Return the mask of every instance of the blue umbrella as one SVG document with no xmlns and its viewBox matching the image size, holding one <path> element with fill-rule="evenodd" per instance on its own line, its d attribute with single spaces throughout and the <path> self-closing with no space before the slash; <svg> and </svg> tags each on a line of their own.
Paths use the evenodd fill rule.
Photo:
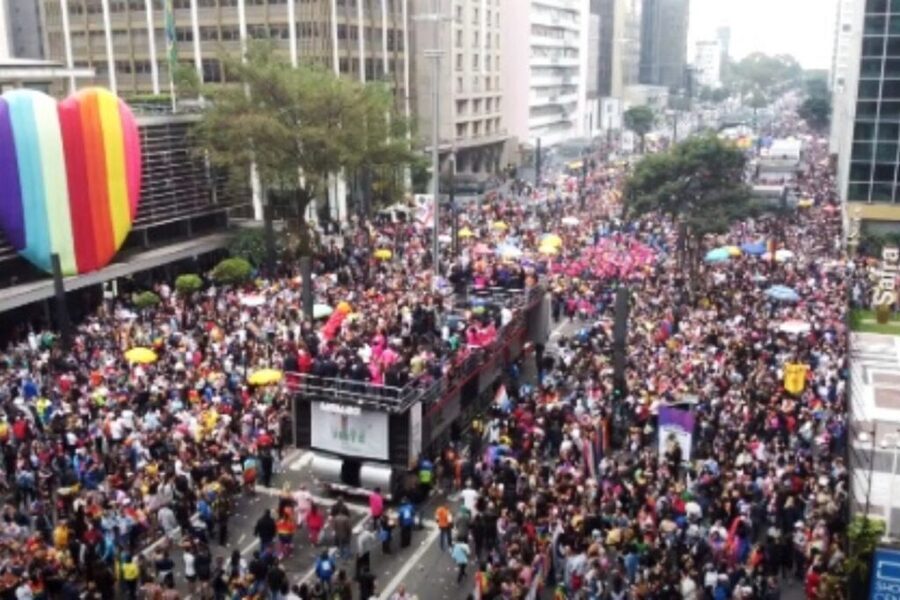
<svg viewBox="0 0 900 600">
<path fill-rule="evenodd" d="M 777 301 L 792 302 L 797 302 L 800 298 L 799 294 L 792 288 L 782 285 L 774 285 L 765 291 L 766 296 Z"/>
<path fill-rule="evenodd" d="M 705 255 L 705 261 L 710 263 L 723 262 L 729 260 L 731 257 L 729 251 L 725 248 L 717 248 L 710 251 Z"/>
<path fill-rule="evenodd" d="M 761 242 L 757 242 L 753 243 L 746 243 L 741 245 L 740 247 L 743 252 L 748 255 L 755 256 L 759 256 L 763 254 L 767 251 L 765 244 Z"/>
</svg>

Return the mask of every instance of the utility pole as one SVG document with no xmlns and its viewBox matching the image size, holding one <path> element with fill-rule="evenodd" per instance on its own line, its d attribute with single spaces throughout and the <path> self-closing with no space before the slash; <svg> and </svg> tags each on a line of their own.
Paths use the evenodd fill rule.
<svg viewBox="0 0 900 600">
<path fill-rule="evenodd" d="M 535 160 L 535 187 L 536 189 L 540 187 L 541 175 L 541 139 L 539 136 L 536 141 Z"/>
<path fill-rule="evenodd" d="M 459 258 L 459 215 L 456 204 L 455 197 L 456 156 L 455 151 L 450 153 L 450 169 L 449 192 L 449 204 L 451 212 L 451 229 L 452 227 L 451 249 L 454 261 Z"/>
<path fill-rule="evenodd" d="M 436 287 L 440 272 L 440 250 L 439 243 L 440 203 L 439 199 L 440 187 L 440 163 L 439 159 L 440 129 L 440 89 L 439 84 L 441 75 L 440 71 L 441 59 L 444 53 L 440 48 L 441 29 L 440 24 L 448 18 L 438 12 L 437 0 L 432 3 L 433 12 L 415 17 L 417 21 L 429 21 L 434 23 L 434 39 L 436 48 L 425 50 L 423 55 L 432 62 L 432 146 L 431 150 L 432 168 L 433 222 L 433 249 L 433 287 Z"/>
</svg>

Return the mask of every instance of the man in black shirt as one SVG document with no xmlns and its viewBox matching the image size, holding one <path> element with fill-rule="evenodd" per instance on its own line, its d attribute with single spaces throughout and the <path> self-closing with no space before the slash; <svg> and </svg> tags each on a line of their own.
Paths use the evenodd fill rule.
<svg viewBox="0 0 900 600">
<path fill-rule="evenodd" d="M 368 568 L 363 568 L 357 576 L 356 579 L 359 585 L 360 599 L 367 600 L 375 593 L 375 588 L 376 578 L 370 571 Z"/>
</svg>

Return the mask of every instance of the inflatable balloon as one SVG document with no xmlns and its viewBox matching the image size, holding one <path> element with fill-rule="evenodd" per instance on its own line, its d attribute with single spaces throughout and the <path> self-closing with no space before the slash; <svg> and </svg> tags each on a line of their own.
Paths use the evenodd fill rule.
<svg viewBox="0 0 900 600">
<path fill-rule="evenodd" d="M 141 179 L 141 152 L 138 128 L 130 108 L 110 91 L 98 88 L 87 88 L 58 103 L 48 95 L 33 90 L 19 89 L 0 95 L 0 227 L 19 254 L 44 271 L 52 272 L 51 254 L 58 253 L 63 274 L 72 275 L 101 269 L 109 263 L 124 242 L 137 212 Z"/>
</svg>

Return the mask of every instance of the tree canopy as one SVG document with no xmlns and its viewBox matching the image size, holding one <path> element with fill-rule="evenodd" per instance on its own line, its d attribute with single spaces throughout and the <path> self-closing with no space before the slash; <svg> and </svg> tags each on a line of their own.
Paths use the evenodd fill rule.
<svg viewBox="0 0 900 600">
<path fill-rule="evenodd" d="M 330 71 L 312 66 L 293 67 L 269 42 L 257 41 L 249 45 L 245 60 L 232 56 L 222 57 L 229 83 L 204 87 L 204 96 L 210 103 L 194 133 L 213 165 L 227 167 L 238 177 L 249 174 L 251 164 L 255 164 L 265 194 L 293 197 L 301 225 L 307 204 L 326 189 L 328 175 L 347 169 L 375 169 L 402 165 L 414 159 L 407 139 L 408 123 L 396 110 L 390 90 L 382 83 L 361 84 L 357 81 L 336 76 Z"/>
<path fill-rule="evenodd" d="M 626 184 L 624 197 L 627 216 L 632 218 L 650 213 L 665 214 L 679 223 L 685 240 L 693 243 L 693 250 L 699 250 L 699 241 L 704 235 L 724 232 L 732 223 L 751 212 L 749 187 L 744 183 L 745 156 L 738 148 L 714 135 L 705 135 L 691 138 L 676 145 L 667 152 L 646 157 L 639 162 Z"/>
<path fill-rule="evenodd" d="M 828 127 L 831 116 L 831 97 L 827 86 L 827 82 L 821 78 L 817 77 L 808 79 L 805 83 L 805 97 L 798 110 L 798 114 L 802 118 L 814 129 L 822 130 Z"/>
<path fill-rule="evenodd" d="M 644 140 L 645 136 L 651 129 L 655 121 L 655 114 L 648 106 L 636 106 L 626 110 L 623 116 L 625 127 L 639 136 L 640 142 L 641 152 L 644 152 Z"/>
</svg>

